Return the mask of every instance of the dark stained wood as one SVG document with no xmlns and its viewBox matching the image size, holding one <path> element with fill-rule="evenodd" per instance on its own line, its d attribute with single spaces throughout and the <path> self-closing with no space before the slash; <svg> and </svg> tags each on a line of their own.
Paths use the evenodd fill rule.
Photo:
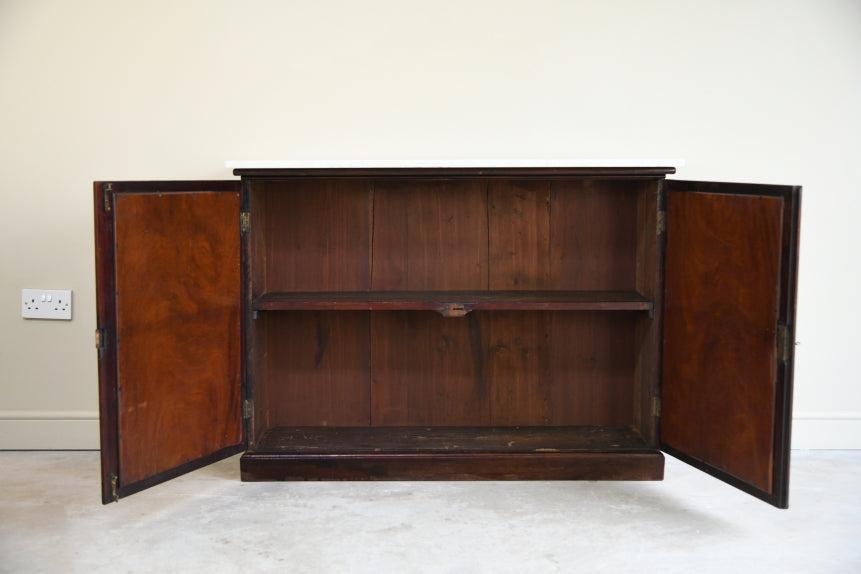
<svg viewBox="0 0 861 574">
<path fill-rule="evenodd" d="M 638 451 L 647 448 L 638 432 L 629 426 L 468 426 L 350 427 L 274 427 L 265 434 L 253 452 L 303 454 L 447 452 L 452 453 L 496 452 L 503 453 L 539 452 Z"/>
<path fill-rule="evenodd" d="M 638 480 L 661 480 L 663 473 L 663 459 L 659 451 L 647 448 L 639 434 L 629 426 L 529 427 L 383 427 L 361 428 L 280 427 L 271 429 L 256 448 L 246 453 L 241 459 L 242 479 L 247 481 L 262 480 L 513 480 L 534 479 L 593 480 L 597 479 Z"/>
<path fill-rule="evenodd" d="M 464 318 L 448 319 L 435 313 L 385 312 L 371 314 L 371 406 L 371 424 L 375 426 L 451 425 L 486 425 L 492 422 L 489 383 L 484 364 L 485 356 L 479 314 L 473 313 Z"/>
<path fill-rule="evenodd" d="M 665 346 L 663 365 L 664 410 L 661 429 L 662 449 L 713 475 L 780 508 L 788 507 L 789 441 L 791 424 L 792 378 L 800 187 L 704 182 L 668 181 L 668 214 L 666 267 Z M 681 355 L 699 352 L 715 369 L 705 377 L 690 360 L 677 365 L 672 362 Z M 687 268 L 687 277 L 675 278 L 682 256 L 693 258 L 697 265 Z M 686 339 L 680 338 L 692 330 L 693 320 L 702 334 Z M 781 342 L 776 335 L 778 326 L 785 326 L 786 338 Z M 707 410 L 710 416 L 697 422 L 692 418 Z M 685 236 L 692 240 L 690 245 L 681 241 Z M 702 223 L 696 232 L 690 228 Z"/>
<path fill-rule="evenodd" d="M 664 461 L 659 450 L 645 450 L 637 452 L 491 453 L 445 454 L 440 453 L 301 455 L 257 453 L 247 452 L 240 460 L 242 481 L 302 480 L 662 480 Z"/>
<path fill-rule="evenodd" d="M 448 168 L 235 170 L 243 176 L 242 209 L 250 213 L 250 231 L 238 234 L 238 205 L 209 200 L 237 184 L 125 182 L 107 195 L 95 184 L 99 328 L 106 330 L 99 356 L 104 501 L 111 497 L 110 478 L 118 474 L 120 497 L 249 447 L 241 462 L 242 480 L 487 479 L 661 479 L 664 461 L 658 447 L 775 505 L 787 505 L 793 348 L 778 357 L 777 324 L 793 339 L 799 189 L 662 180 L 673 168 Z M 252 408 L 246 438 L 241 418 L 243 398 Z M 665 233 L 661 214 L 667 194 L 671 205 Z M 244 322 L 242 334 L 217 327 Z M 201 219 L 195 202 L 205 199 L 207 214 Z M 657 403 L 662 373 L 663 419 Z M 232 290 L 221 283 L 232 272 Z"/>
<path fill-rule="evenodd" d="M 550 418 L 556 425 L 565 420 L 567 424 L 600 425 L 629 425 L 633 423 L 633 396 L 635 359 L 634 330 L 637 318 L 634 314 L 593 312 L 585 313 L 558 313 L 552 313 L 550 337 L 550 383 L 549 408 Z"/>
<path fill-rule="evenodd" d="M 264 392 L 265 402 L 255 403 L 256 412 L 265 416 L 268 425 L 277 426 L 287 425 L 294 426 L 316 425 L 321 426 L 360 426 L 370 424 L 370 373 L 369 312 L 330 312 L 300 311 L 285 313 L 263 313 L 256 321 L 266 322 L 266 335 L 257 339 L 262 356 L 256 359 L 265 363 L 266 375 L 257 385 Z"/>
<path fill-rule="evenodd" d="M 363 292 L 267 293 L 253 301 L 253 308 L 259 310 L 428 310 L 441 312 L 453 305 L 462 305 L 465 311 L 478 310 L 567 310 L 571 311 L 594 310 L 630 310 L 650 311 L 653 306 L 650 301 L 634 291 L 460 291 L 375 291 Z"/>
<path fill-rule="evenodd" d="M 551 381 L 548 374 L 550 365 L 550 331 L 551 313 L 526 312 L 488 313 L 480 314 L 484 375 L 489 384 L 490 418 L 492 425 L 530 425 L 575 424 L 579 423 L 565 418 L 556 419 L 551 416 Z"/>
<path fill-rule="evenodd" d="M 321 180 L 289 182 L 255 182 L 252 187 L 252 205 L 261 198 L 265 203 L 265 211 L 253 209 L 252 235 L 262 235 L 264 244 L 264 285 L 254 287 L 257 294 L 267 291 L 352 291 L 367 290 L 370 285 L 370 225 L 369 220 L 370 198 L 369 183 L 363 180 Z M 260 240 L 252 239 L 252 245 L 257 246 Z M 260 281 L 260 270 L 254 278 Z"/>
<path fill-rule="evenodd" d="M 416 182 L 407 184 L 385 180 L 374 182 L 374 196 L 372 266 L 371 289 L 400 291 L 417 290 L 487 290 L 487 215 L 486 191 L 483 183 L 475 181 L 451 182 Z"/>
<path fill-rule="evenodd" d="M 406 312 L 372 314 L 372 425 L 542 425 L 631 424 L 634 371 L 634 316 L 626 313 L 508 312 L 473 312 L 465 318 L 450 319 L 434 314 Z"/>
<path fill-rule="evenodd" d="M 112 214 L 114 193 L 108 191 L 108 182 L 94 182 L 94 225 L 95 251 L 98 371 L 99 385 L 101 486 L 103 505 L 112 502 L 114 498 L 111 480 L 119 474 L 118 462 L 119 442 L 117 419 L 116 342 L 115 270 L 113 218 Z"/>
<path fill-rule="evenodd" d="M 550 183 L 546 181 L 524 180 L 519 181 L 505 180 L 489 181 L 487 195 L 490 266 L 489 271 L 489 290 L 506 290 L 547 289 L 550 285 Z"/>
<path fill-rule="evenodd" d="M 550 288 L 578 290 L 634 290 L 636 286 L 637 245 L 636 241 L 637 223 L 636 216 L 639 182 L 588 180 L 554 181 L 551 188 L 551 276 Z"/>
<path fill-rule="evenodd" d="M 238 182 L 97 182 L 94 187 L 96 221 L 97 325 L 102 333 L 99 354 L 99 375 L 102 447 L 103 503 L 114 500 L 110 479 L 117 476 L 118 498 L 243 449 L 244 433 L 239 415 L 240 325 L 239 307 Z M 169 362 L 179 359 L 176 368 L 180 377 L 200 353 L 206 354 L 211 372 L 193 376 L 204 376 L 213 396 L 203 397 L 197 388 L 189 396 L 171 397 L 165 389 L 185 390 L 185 383 L 171 389 L 171 379 L 163 380 L 161 371 L 175 372 Z M 171 314 L 180 320 L 193 311 L 192 324 L 206 323 L 211 336 L 189 335 L 195 326 L 169 325 Z M 187 423 L 173 428 L 170 420 L 181 410 Z M 185 434 L 189 425 L 197 427 L 203 424 L 212 426 L 205 438 L 198 427 Z M 197 271 L 210 267 L 190 278 L 176 270 Z M 184 353 L 171 348 L 171 341 Z"/>
<path fill-rule="evenodd" d="M 662 443 L 727 472 L 765 492 L 772 492 L 774 410 L 777 361 L 776 350 L 783 201 L 782 197 L 738 196 L 723 194 L 670 192 L 668 198 L 668 243 L 666 259 L 666 300 L 664 334 Z"/>
<path fill-rule="evenodd" d="M 640 315 L 636 320 L 635 333 L 635 377 L 633 389 L 633 418 L 635 426 L 639 428 L 648 445 L 657 447 L 659 443 L 658 431 L 659 413 L 653 407 L 660 396 L 659 382 L 660 378 L 660 356 L 663 313 L 663 252 L 665 225 L 658 226 L 659 213 L 665 212 L 662 190 L 662 180 L 640 182 L 637 195 L 636 238 L 636 289 L 654 303 L 653 309 L 648 317 Z"/>
</svg>

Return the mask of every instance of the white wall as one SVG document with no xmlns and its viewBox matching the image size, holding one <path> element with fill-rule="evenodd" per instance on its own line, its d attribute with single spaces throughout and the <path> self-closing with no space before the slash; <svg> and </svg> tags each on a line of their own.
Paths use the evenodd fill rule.
<svg viewBox="0 0 861 574">
<path fill-rule="evenodd" d="M 861 209 L 861 4 L 857 0 L 506 2 L 460 0 L 443 2 L 380 1 L 340 2 L 41 0 L 2 0 L 0 10 L 0 448 L 94 448 L 98 447 L 93 238 L 91 182 L 97 179 L 192 179 L 232 177 L 222 164 L 227 159 L 555 157 L 683 157 L 688 161 L 677 177 L 804 185 L 798 321 L 794 447 L 861 448 L 861 389 L 856 362 L 859 323 L 858 218 Z M 25 321 L 19 315 L 19 292 L 24 287 L 73 289 L 75 309 L 72 323 Z"/>
</svg>

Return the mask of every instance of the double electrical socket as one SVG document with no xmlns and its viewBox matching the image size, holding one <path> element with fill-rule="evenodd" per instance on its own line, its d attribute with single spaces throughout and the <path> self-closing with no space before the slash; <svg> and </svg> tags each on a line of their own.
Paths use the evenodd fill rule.
<svg viewBox="0 0 861 574">
<path fill-rule="evenodd" d="M 32 319 L 72 320 L 72 290 L 23 289 L 22 290 L 22 317 Z"/>
</svg>

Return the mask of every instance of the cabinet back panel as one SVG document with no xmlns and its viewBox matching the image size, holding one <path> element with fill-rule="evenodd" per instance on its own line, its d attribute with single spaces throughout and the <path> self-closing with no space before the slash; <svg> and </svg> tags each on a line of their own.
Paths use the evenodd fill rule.
<svg viewBox="0 0 861 574">
<path fill-rule="evenodd" d="M 623 290 L 636 289 L 637 224 L 637 202 L 642 186 L 641 182 L 580 180 L 572 181 L 553 181 L 550 197 L 551 211 L 550 217 L 551 289 L 592 290 Z"/>
<path fill-rule="evenodd" d="M 372 265 L 372 290 L 487 290 L 488 221 L 485 182 L 467 180 L 415 182 L 375 181 L 374 186 Z"/>
<path fill-rule="evenodd" d="M 647 187 L 654 188 L 653 182 L 584 179 L 564 180 L 378 180 L 310 180 L 255 182 L 252 193 L 252 230 L 254 295 L 268 292 L 482 290 L 633 290 L 638 287 L 637 264 L 642 240 L 638 206 Z"/>
<path fill-rule="evenodd" d="M 269 426 L 367 426 L 370 422 L 369 312 L 356 311 L 342 312 L 293 311 L 261 314 L 257 321 L 266 321 L 265 340 L 258 341 L 261 354 L 254 359 L 265 363 L 266 377 L 256 383 L 266 401 L 256 403 L 258 411 L 254 416 L 263 416 Z"/>
<path fill-rule="evenodd" d="M 546 181 L 521 181 L 493 180 L 488 183 L 489 243 L 490 257 L 489 284 L 491 290 L 529 290 L 552 289 L 551 272 L 551 218 L 550 183 Z"/>
<path fill-rule="evenodd" d="M 266 210 L 252 214 L 262 213 L 263 225 L 260 229 L 251 224 L 254 235 L 262 234 L 265 254 L 264 289 L 255 288 L 255 294 L 270 291 L 365 291 L 370 286 L 370 195 L 368 182 L 363 180 L 301 180 L 288 182 L 256 182 L 252 198 L 252 205 L 261 198 Z M 255 274 L 255 279 L 260 280 L 261 274 Z"/>
<path fill-rule="evenodd" d="M 373 425 L 631 425 L 634 372 L 634 314 L 590 312 L 473 312 L 463 318 L 452 319 L 428 312 L 377 312 L 372 314 L 371 381 L 371 421 Z"/>
</svg>

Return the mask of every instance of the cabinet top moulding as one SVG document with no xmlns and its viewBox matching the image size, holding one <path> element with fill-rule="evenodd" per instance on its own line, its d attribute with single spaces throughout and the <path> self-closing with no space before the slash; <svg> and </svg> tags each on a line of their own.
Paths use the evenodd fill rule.
<svg viewBox="0 0 861 574">
<path fill-rule="evenodd" d="M 660 177 L 675 173 L 676 168 L 684 165 L 684 161 L 679 159 L 562 159 L 558 160 L 310 160 L 288 161 L 227 161 L 225 166 L 233 170 L 234 175 L 275 178 L 339 177 L 425 177 L 444 178 L 489 177 L 623 177 L 627 178 Z"/>
</svg>

